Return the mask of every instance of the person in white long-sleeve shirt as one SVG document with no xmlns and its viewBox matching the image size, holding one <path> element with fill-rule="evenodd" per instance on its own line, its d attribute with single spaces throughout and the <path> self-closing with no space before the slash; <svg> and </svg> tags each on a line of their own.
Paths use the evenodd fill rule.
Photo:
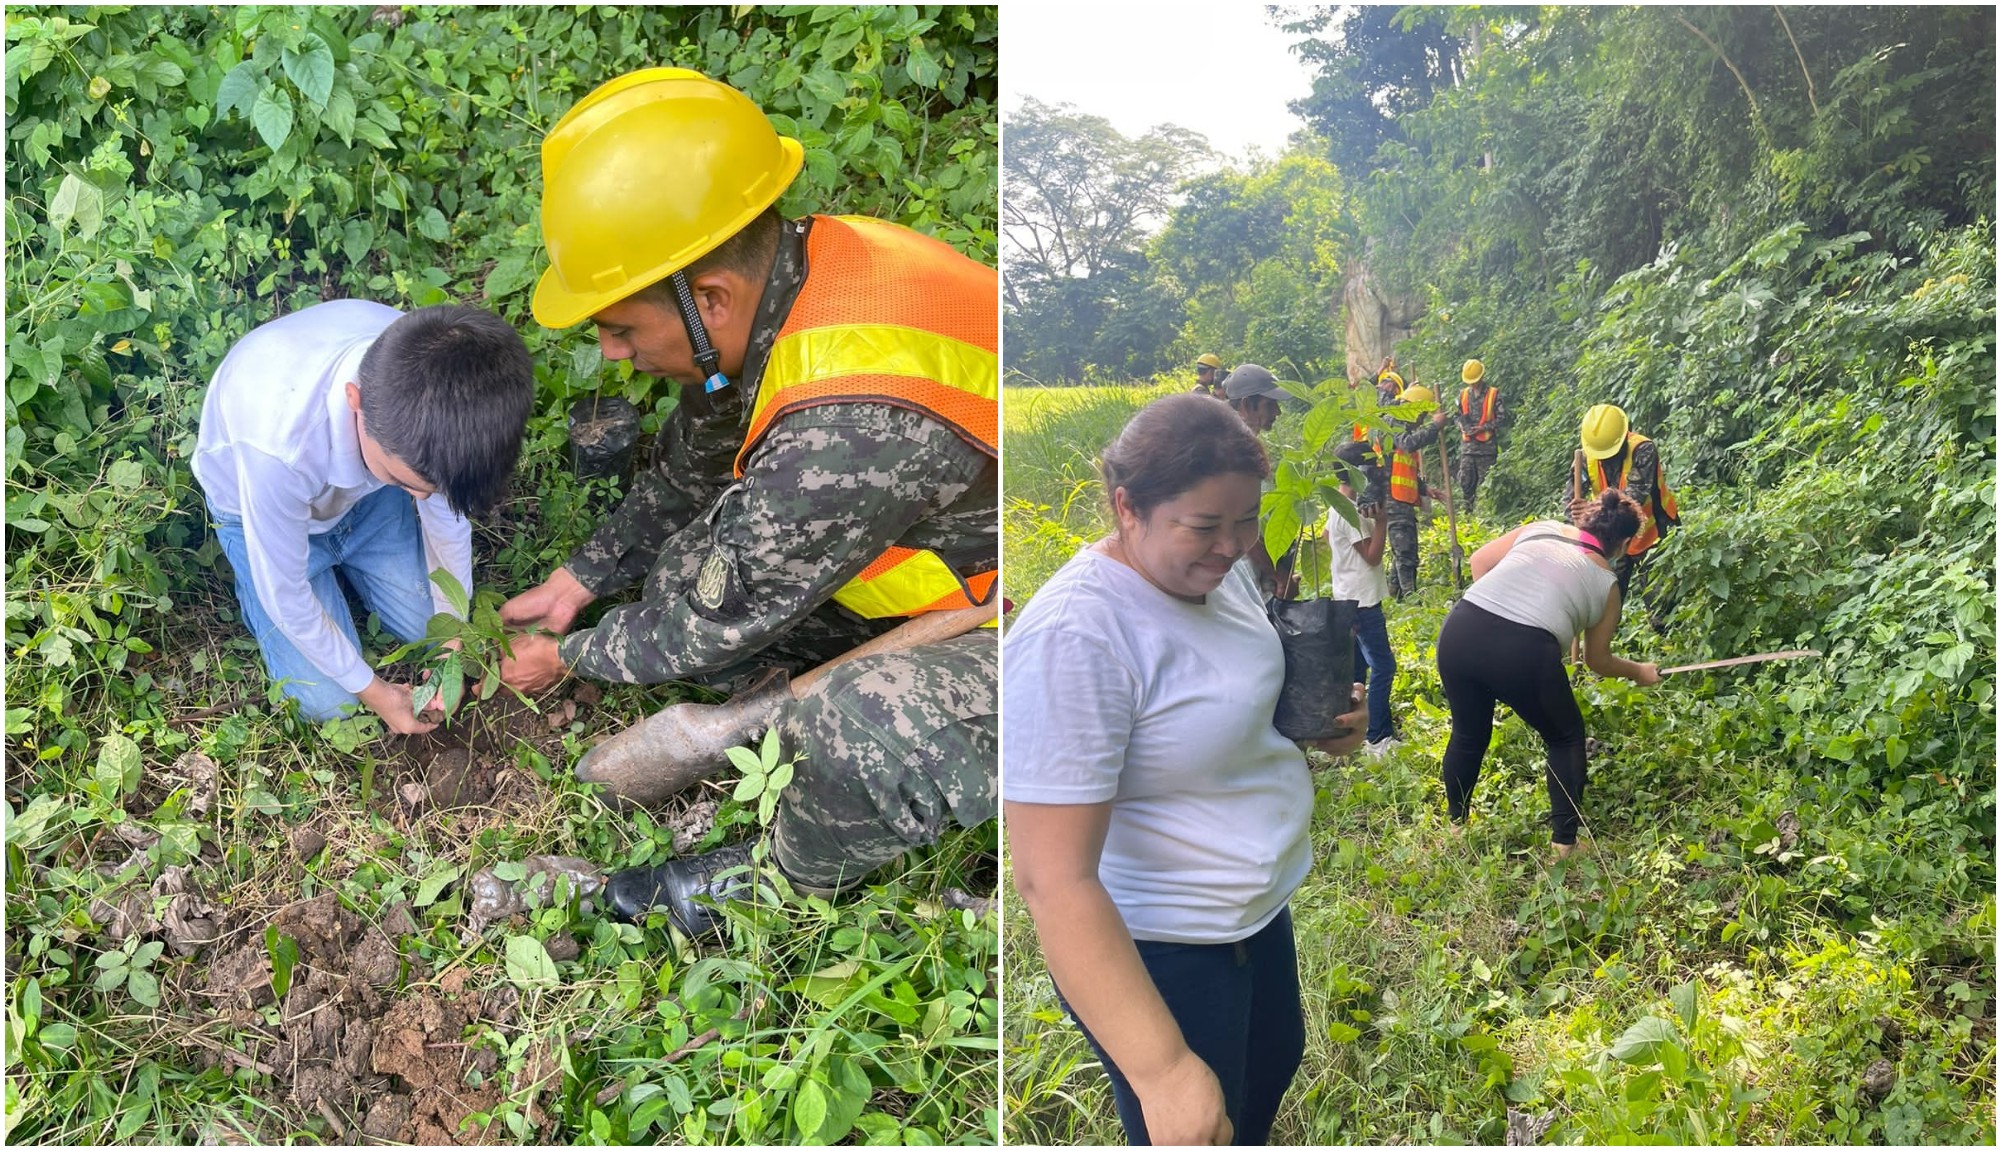
<svg viewBox="0 0 2000 1151">
<path fill-rule="evenodd" d="M 345 299 L 312 306 L 255 328 L 226 355 L 206 394 L 192 466 L 234 575 L 242 618 L 259 642 L 269 674 L 309 720 L 335 719 L 358 700 L 398 733 L 424 732 L 436 726 L 414 715 L 409 687 L 384 682 L 365 661 L 337 570 L 389 630 L 406 640 L 422 638 L 432 614 L 452 610 L 428 573 L 442 567 L 471 591 L 470 514 L 482 514 L 506 488 L 533 399 L 532 361 L 518 332 L 491 312 L 451 304 L 402 313 L 378 303 Z"/>
</svg>

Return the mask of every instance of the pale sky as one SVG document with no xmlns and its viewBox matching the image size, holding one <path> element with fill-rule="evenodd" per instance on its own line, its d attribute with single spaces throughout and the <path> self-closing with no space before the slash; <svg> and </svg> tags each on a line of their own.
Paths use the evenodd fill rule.
<svg viewBox="0 0 2000 1151">
<path fill-rule="evenodd" d="M 1311 92 L 1307 69 L 1288 51 L 1289 37 L 1269 24 L 1264 5 L 1231 0 L 1201 4 L 1165 2 L 1121 3 L 1072 0 L 1066 3 L 1011 3 L 1001 6 L 999 59 L 1003 112 L 1013 112 L 1028 95 L 1050 105 L 1070 103 L 1080 111 L 1104 117 L 1126 137 L 1136 138 L 1155 125 L 1169 122 L 1205 135 L 1213 148 L 1239 163 L 1253 144 L 1274 157 L 1301 123 L 1286 108 L 1287 101 Z"/>
</svg>

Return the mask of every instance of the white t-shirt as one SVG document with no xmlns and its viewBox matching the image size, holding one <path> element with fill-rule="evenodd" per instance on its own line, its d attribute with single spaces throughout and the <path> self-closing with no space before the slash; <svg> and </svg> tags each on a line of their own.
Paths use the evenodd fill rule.
<svg viewBox="0 0 2000 1151">
<path fill-rule="evenodd" d="M 1602 618 L 1611 589 L 1616 585 L 1616 573 L 1596 565 L 1577 542 L 1565 536 L 1562 525 L 1554 521 L 1536 521 L 1523 528 L 1503 559 L 1467 589 L 1463 599 L 1503 618 L 1548 631 L 1563 649 Z"/>
<path fill-rule="evenodd" d="M 368 471 L 361 456 L 355 417 L 346 400 L 344 384 L 358 380 L 359 362 L 373 340 L 402 313 L 383 304 L 343 299 L 312 306 L 255 328 L 229 351 L 206 392 L 192 468 L 214 514 L 241 519 L 254 588 L 267 615 L 302 654 L 343 689 L 357 693 L 372 680 L 374 672 L 320 605 L 307 579 L 309 536 L 328 532 L 356 502 L 385 486 Z M 416 502 L 428 571 L 443 566 L 471 590 L 471 527 L 438 493 Z M 451 611 L 441 592 L 432 586 L 435 611 Z"/>
<path fill-rule="evenodd" d="M 1085 547 L 1039 590 L 1007 635 L 1002 662 L 1002 795 L 1012 803 L 1113 806 L 1098 873 L 1134 939 L 1192 943 L 1232 942 L 1253 935 L 1275 917 L 1311 867 L 1309 825 L 1314 796 L 1304 754 L 1271 724 L 1284 673 L 1283 653 L 1247 564 L 1239 563 L 1202 605 L 1171 598 L 1125 564 Z"/>
<path fill-rule="evenodd" d="M 1374 524 L 1370 517 L 1358 517 L 1359 527 L 1350 524 L 1336 512 L 1328 510 L 1326 534 L 1331 553 L 1330 572 L 1332 599 L 1353 599 L 1360 607 L 1379 606 L 1388 591 L 1386 572 L 1380 562 L 1371 565 L 1364 560 L 1355 546 L 1370 539 Z"/>
</svg>

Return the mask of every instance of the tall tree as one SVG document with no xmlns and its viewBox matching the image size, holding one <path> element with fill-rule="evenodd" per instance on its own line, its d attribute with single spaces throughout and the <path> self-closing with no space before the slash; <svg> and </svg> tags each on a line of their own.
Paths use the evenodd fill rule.
<svg viewBox="0 0 2000 1151">
<path fill-rule="evenodd" d="M 1079 379 L 1085 363 L 1104 365 L 1152 364 L 1162 355 L 1179 319 L 1148 294 L 1144 243 L 1172 209 L 1184 181 L 1214 156 L 1202 136 L 1172 125 L 1157 126 L 1136 139 L 1128 139 L 1102 117 L 1029 98 L 1007 118 L 1001 226 L 1010 369 L 1043 379 Z"/>
</svg>

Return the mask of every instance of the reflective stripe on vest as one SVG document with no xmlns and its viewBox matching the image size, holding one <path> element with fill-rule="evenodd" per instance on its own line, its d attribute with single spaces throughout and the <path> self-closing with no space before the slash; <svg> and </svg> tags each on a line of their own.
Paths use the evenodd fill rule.
<svg viewBox="0 0 2000 1151">
<path fill-rule="evenodd" d="M 991 457 L 998 454 L 998 272 L 963 256 L 942 243 L 900 226 L 865 218 L 817 216 L 807 238 L 807 278 L 770 352 L 735 466 L 737 476 L 771 424 L 788 413 L 824 403 L 885 402 L 914 410 L 941 422 Z M 961 578 L 942 557 L 931 551 L 890 546 L 832 597 L 863 618 L 882 618 L 972 606 L 986 602 L 996 585 L 997 571 Z"/>
<path fill-rule="evenodd" d="M 1486 391 L 1480 423 L 1488 425 L 1485 431 L 1463 433 L 1463 439 L 1467 441 L 1488 442 L 1492 435 L 1491 427 L 1497 395 L 1497 388 L 1489 386 Z M 1461 415 L 1470 415 L 1469 400 L 1470 388 L 1461 389 L 1460 403 Z"/>
<path fill-rule="evenodd" d="M 933 551 L 891 547 L 834 595 L 835 601 L 858 615 L 872 619 L 970 607 L 988 602 L 997 582 L 998 571 L 980 573 L 960 579 L 943 559 Z"/>
<path fill-rule="evenodd" d="M 1626 554 L 1635 557 L 1643 554 L 1662 538 L 1655 513 L 1662 512 L 1672 520 L 1678 521 L 1677 501 L 1666 485 L 1663 463 L 1656 454 L 1653 500 L 1639 507 L 1640 523 L 1639 530 L 1628 544 Z M 1648 438 L 1628 431 L 1624 458 L 1616 485 L 1621 491 L 1626 489 L 1638 444 L 1650 442 Z M 1590 461 L 1589 469 L 1594 495 L 1601 495 L 1610 483 L 1604 469 L 1604 460 Z"/>
</svg>

